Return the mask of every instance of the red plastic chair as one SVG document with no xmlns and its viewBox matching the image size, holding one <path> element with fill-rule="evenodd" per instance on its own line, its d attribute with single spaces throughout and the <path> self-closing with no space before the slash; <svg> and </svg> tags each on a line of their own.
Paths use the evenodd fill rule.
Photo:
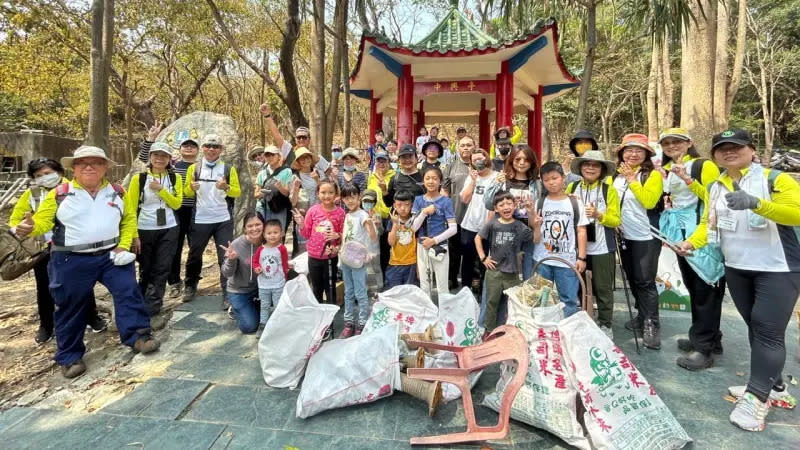
<svg viewBox="0 0 800 450">
<path fill-rule="evenodd" d="M 485 440 L 502 439 L 508 435 L 511 406 L 526 377 L 529 364 L 528 346 L 524 336 L 515 326 L 503 325 L 496 328 L 482 344 L 469 347 L 452 346 L 422 341 L 412 341 L 408 343 L 427 348 L 455 352 L 459 368 L 409 368 L 407 373 L 410 378 L 446 382 L 457 385 L 461 391 L 467 426 L 466 432 L 424 437 L 416 437 L 409 439 L 412 445 L 446 444 Z M 516 361 L 518 369 L 503 394 L 500 410 L 498 424 L 494 426 L 477 426 L 468 375 L 474 371 L 480 370 L 492 364 L 510 360 Z"/>
</svg>

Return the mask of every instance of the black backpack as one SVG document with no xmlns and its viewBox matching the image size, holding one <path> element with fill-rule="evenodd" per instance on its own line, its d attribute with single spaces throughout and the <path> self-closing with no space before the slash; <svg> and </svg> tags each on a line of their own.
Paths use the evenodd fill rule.
<svg viewBox="0 0 800 450">
<path fill-rule="evenodd" d="M 289 198 L 276 189 L 271 191 L 269 198 L 265 197 L 261 199 L 262 205 L 265 211 L 268 209 L 273 212 L 279 212 L 291 208 L 291 202 Z M 261 186 L 263 190 L 269 181 L 277 176 L 285 170 L 291 170 L 285 165 L 278 168 L 278 169 L 265 179 Z"/>
</svg>

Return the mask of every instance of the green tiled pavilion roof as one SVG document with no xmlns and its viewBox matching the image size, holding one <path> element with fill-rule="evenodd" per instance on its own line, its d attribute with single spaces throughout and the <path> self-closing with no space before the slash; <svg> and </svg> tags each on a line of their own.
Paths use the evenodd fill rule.
<svg viewBox="0 0 800 450">
<path fill-rule="evenodd" d="M 434 29 L 430 34 L 410 47 L 416 51 L 437 51 L 441 52 L 480 49 L 497 46 L 500 42 L 482 31 L 457 9 L 453 7 L 445 17 Z"/>
</svg>

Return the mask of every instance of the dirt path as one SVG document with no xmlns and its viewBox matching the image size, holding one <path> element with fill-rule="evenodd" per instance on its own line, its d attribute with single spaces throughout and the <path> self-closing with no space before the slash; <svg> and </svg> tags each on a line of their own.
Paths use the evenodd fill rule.
<svg viewBox="0 0 800 450">
<path fill-rule="evenodd" d="M 26 404 L 26 394 L 33 401 L 38 397 L 37 392 L 43 393 L 51 388 L 65 385 L 69 382 L 63 378 L 53 359 L 56 348 L 55 339 L 43 345 L 35 344 L 34 337 L 39 325 L 36 302 L 35 280 L 32 271 L 14 281 L 0 281 L 0 409 L 5 409 L 16 404 Z M 99 333 L 93 333 L 87 329 L 85 336 L 87 354 L 91 353 L 93 360 L 102 360 L 119 351 L 121 347 L 115 325 L 111 319 L 112 305 L 110 294 L 103 286 L 98 284 L 95 290 L 99 312 L 108 320 L 109 330 Z M 218 268 L 212 242 L 208 247 L 204 256 L 203 278 L 199 286 L 198 295 L 219 294 Z M 171 312 L 180 302 L 179 298 L 165 298 L 164 309 Z"/>
</svg>

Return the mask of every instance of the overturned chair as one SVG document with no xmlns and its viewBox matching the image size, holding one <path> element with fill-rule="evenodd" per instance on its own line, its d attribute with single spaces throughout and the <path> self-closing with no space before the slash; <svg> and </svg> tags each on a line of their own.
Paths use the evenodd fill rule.
<svg viewBox="0 0 800 450">
<path fill-rule="evenodd" d="M 526 377 L 529 364 L 528 346 L 524 335 L 514 326 L 504 325 L 496 328 L 482 344 L 469 347 L 451 346 L 424 341 L 408 341 L 409 346 L 419 346 L 429 349 L 443 350 L 455 353 L 459 368 L 408 368 L 408 378 L 451 383 L 457 385 L 461 392 L 467 426 L 466 432 L 434 436 L 411 438 L 410 443 L 414 445 L 446 444 L 485 440 L 504 439 L 508 433 L 511 406 Z M 490 365 L 511 360 L 517 361 L 517 370 L 503 394 L 498 423 L 493 426 L 477 426 L 468 375 L 472 372 L 480 370 Z"/>
</svg>

